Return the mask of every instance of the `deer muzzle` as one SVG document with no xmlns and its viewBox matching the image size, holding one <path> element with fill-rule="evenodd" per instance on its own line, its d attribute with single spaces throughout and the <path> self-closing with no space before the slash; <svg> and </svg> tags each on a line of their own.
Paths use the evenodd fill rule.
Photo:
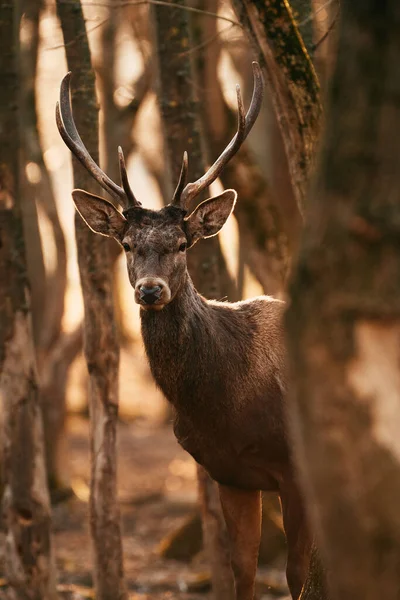
<svg viewBox="0 0 400 600">
<path fill-rule="evenodd" d="M 152 308 L 159 310 L 170 301 L 171 295 L 169 288 L 165 281 L 153 278 L 151 279 L 142 279 L 138 281 L 135 287 L 135 296 L 136 302 L 143 306 L 145 308 Z"/>
</svg>

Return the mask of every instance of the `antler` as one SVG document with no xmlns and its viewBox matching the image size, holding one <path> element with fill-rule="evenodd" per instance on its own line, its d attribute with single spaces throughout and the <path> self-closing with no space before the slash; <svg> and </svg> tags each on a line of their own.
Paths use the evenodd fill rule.
<svg viewBox="0 0 400 600">
<path fill-rule="evenodd" d="M 191 200 L 207 187 L 215 180 L 232 157 L 236 154 L 252 128 L 258 116 L 261 107 L 263 95 L 263 80 L 260 68 L 258 62 L 253 62 L 254 85 L 252 99 L 247 113 L 245 116 L 244 108 L 239 85 L 236 86 L 238 109 L 238 127 L 237 132 L 225 149 L 204 175 L 194 182 L 189 183 L 182 189 L 184 185 L 183 177 L 186 175 L 187 167 L 187 156 L 185 152 L 183 161 L 181 174 L 179 182 L 173 198 L 172 204 L 183 208 L 187 208 Z"/>
<path fill-rule="evenodd" d="M 77 130 L 73 117 L 70 96 L 70 85 L 71 71 L 63 78 L 60 89 L 60 103 L 57 102 L 56 109 L 56 122 L 61 136 L 67 146 L 75 156 L 99 184 L 106 191 L 125 209 L 135 206 L 141 206 L 141 203 L 137 201 L 129 185 L 123 153 L 121 147 L 118 148 L 121 179 L 123 187 L 121 187 L 112 181 L 95 162 L 84 145 Z"/>
<path fill-rule="evenodd" d="M 181 170 L 179 180 L 173 196 L 172 203 L 174 205 L 179 205 L 181 195 L 185 186 L 187 177 L 188 167 L 188 155 L 185 150 L 183 157 Z"/>
</svg>

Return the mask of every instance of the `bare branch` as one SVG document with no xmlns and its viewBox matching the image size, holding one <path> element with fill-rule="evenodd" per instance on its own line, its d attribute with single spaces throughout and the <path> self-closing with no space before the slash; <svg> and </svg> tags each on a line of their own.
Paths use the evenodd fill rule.
<svg viewBox="0 0 400 600">
<path fill-rule="evenodd" d="M 203 15 L 208 16 L 231 23 L 232 24 L 241 28 L 241 24 L 237 21 L 228 17 L 209 11 L 207 11 L 193 7 L 178 4 L 164 0 L 127 0 L 120 2 L 112 3 L 99 1 L 89 2 L 82 2 L 82 6 L 88 6 L 109 8 L 113 9 L 122 8 L 129 6 L 150 5 L 154 5 L 170 7 L 174 9 L 178 9 Z M 60 0 L 60 4 L 68 4 L 73 3 L 73 0 Z"/>
</svg>

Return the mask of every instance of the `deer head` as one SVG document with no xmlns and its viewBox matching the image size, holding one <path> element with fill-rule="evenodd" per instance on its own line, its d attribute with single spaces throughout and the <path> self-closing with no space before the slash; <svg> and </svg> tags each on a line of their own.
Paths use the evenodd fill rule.
<svg viewBox="0 0 400 600">
<path fill-rule="evenodd" d="M 99 197 L 79 189 L 72 191 L 74 203 L 81 217 L 95 233 L 115 238 L 125 250 L 130 281 L 135 291 L 135 299 L 143 308 L 160 310 L 174 298 L 180 288 L 186 272 L 186 251 L 200 239 L 214 236 L 220 231 L 233 210 L 237 195 L 232 188 L 217 196 L 203 201 L 188 215 L 188 204 L 217 178 L 226 164 L 237 152 L 253 126 L 260 110 L 263 92 L 263 81 L 258 63 L 253 63 L 254 81 L 253 95 L 249 109 L 245 115 L 239 86 L 237 86 L 238 116 L 238 127 L 235 136 L 215 162 L 201 178 L 194 182 L 186 183 L 188 167 L 188 157 L 185 151 L 179 181 L 170 204 L 157 211 L 145 209 L 135 197 L 129 185 L 122 148 L 118 149 L 122 188 L 113 182 L 96 164 L 85 147 L 78 133 L 74 122 L 70 100 L 70 73 L 61 81 L 60 102 L 56 107 L 57 126 L 66 145 L 100 185 L 118 204 L 122 212 L 111 203 Z"/>
</svg>

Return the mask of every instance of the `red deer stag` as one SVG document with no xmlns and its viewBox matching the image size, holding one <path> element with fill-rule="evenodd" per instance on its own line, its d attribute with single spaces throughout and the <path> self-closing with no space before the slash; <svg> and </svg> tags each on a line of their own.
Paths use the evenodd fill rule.
<svg viewBox="0 0 400 600">
<path fill-rule="evenodd" d="M 250 107 L 245 115 L 239 86 L 237 86 L 238 112 L 238 132 L 217 160 L 201 178 L 186 185 L 188 164 L 185 152 L 180 178 L 171 203 L 160 210 L 144 209 L 135 197 L 129 185 L 122 150 L 118 148 L 122 188 L 112 181 L 91 158 L 76 129 L 70 103 L 70 73 L 64 78 L 56 111 L 57 124 L 62 138 L 71 151 L 96 180 L 123 208 L 122 214 L 110 202 L 79 189 L 72 192 L 76 208 L 86 223 L 94 232 L 115 238 L 125 250 L 129 277 L 136 301 L 141 307 L 141 328 L 145 347 L 154 379 L 175 409 L 174 431 L 178 441 L 209 473 L 219 484 L 220 496 L 231 544 L 231 556 L 238 600 L 252 600 L 259 547 L 261 515 L 261 490 L 277 490 L 280 495 L 288 547 L 287 580 L 293 598 L 298 599 L 309 563 L 310 540 L 301 496 L 292 464 L 285 420 L 286 375 L 282 317 L 285 305 L 281 301 L 264 296 L 236 303 L 208 301 L 196 292 L 187 269 L 186 251 L 200 239 L 217 235 L 234 209 L 237 193 L 231 189 L 202 202 L 188 215 L 189 202 L 213 182 L 247 137 L 259 113 L 263 92 L 262 76 L 258 64 L 254 62 L 254 89 Z"/>
</svg>

